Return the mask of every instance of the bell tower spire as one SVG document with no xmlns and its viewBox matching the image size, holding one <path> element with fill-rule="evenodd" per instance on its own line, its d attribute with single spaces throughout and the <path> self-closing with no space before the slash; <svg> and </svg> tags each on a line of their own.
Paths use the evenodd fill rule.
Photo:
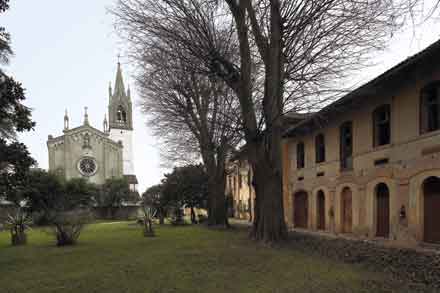
<svg viewBox="0 0 440 293">
<path fill-rule="evenodd" d="M 119 98 L 123 98 L 125 95 L 126 97 L 125 90 L 122 74 L 121 66 L 119 62 L 117 64 L 117 72 L 116 76 L 115 85 L 113 96 L 115 96 Z"/>
<path fill-rule="evenodd" d="M 109 95 L 110 95 L 108 111 L 108 126 L 107 131 L 111 139 L 117 142 L 121 142 L 123 146 L 123 169 L 124 175 L 130 175 L 129 177 L 133 179 L 136 183 L 132 183 L 137 185 L 137 181 L 134 171 L 134 167 L 132 145 L 133 126 L 131 94 L 128 86 L 126 91 L 125 89 L 121 64 L 118 57 L 116 76 L 113 87 L 113 91 L 109 88 Z"/>
<path fill-rule="evenodd" d="M 125 88 L 121 66 L 121 64 L 118 60 L 117 69 L 115 81 L 113 91 L 109 90 L 110 97 L 109 110 L 109 129 L 122 129 L 131 130 L 133 129 L 132 116 L 132 104 L 130 94 L 131 96 L 130 90 L 126 91 Z"/>
</svg>

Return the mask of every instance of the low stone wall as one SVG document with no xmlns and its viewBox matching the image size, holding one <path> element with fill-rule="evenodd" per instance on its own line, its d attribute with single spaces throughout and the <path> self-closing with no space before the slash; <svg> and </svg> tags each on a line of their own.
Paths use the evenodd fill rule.
<svg viewBox="0 0 440 293">
<path fill-rule="evenodd" d="M 293 232 L 289 234 L 289 247 L 306 252 L 310 254 L 316 254 L 349 263 L 364 265 L 375 271 L 383 272 L 395 280 L 413 284 L 414 288 L 411 292 L 438 292 L 434 289 L 440 289 L 440 251 L 421 251 L 410 249 L 402 249 L 387 247 L 380 244 L 369 241 L 355 240 L 315 235 L 297 232 Z"/>
<path fill-rule="evenodd" d="M 196 216 L 201 215 L 202 215 L 206 217 L 208 216 L 207 210 L 206 209 L 198 208 L 194 208 L 194 209 Z M 184 215 L 186 216 L 190 216 L 191 214 L 191 209 L 189 208 L 184 208 Z"/>
<path fill-rule="evenodd" d="M 112 211 L 107 208 L 99 207 L 94 207 L 93 210 L 94 215 L 96 219 L 101 219 L 108 220 L 108 219 L 115 220 L 135 220 L 140 217 L 142 216 L 142 210 L 140 206 L 124 206 L 116 209 Z"/>
</svg>

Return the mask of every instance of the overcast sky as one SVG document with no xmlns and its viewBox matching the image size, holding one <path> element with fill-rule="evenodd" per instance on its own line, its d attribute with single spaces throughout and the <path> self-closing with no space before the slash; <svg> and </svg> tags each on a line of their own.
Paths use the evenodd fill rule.
<svg viewBox="0 0 440 293">
<path fill-rule="evenodd" d="M 92 125 L 102 130 L 102 121 L 107 110 L 109 81 L 114 82 L 116 72 L 117 54 L 124 54 L 124 45 L 118 38 L 113 29 L 113 17 L 106 12 L 106 8 L 111 7 L 115 0 L 43 0 L 39 1 L 19 0 L 11 0 L 11 9 L 0 17 L 0 25 L 5 27 L 11 34 L 15 56 L 6 70 L 26 87 L 27 105 L 33 108 L 33 119 L 38 123 L 35 131 L 21 135 L 20 138 L 28 147 L 41 168 L 48 169 L 48 158 L 46 142 L 48 134 L 57 136 L 62 134 L 64 110 L 68 108 L 71 128 L 82 124 L 85 105 L 89 108 L 89 118 Z M 156 142 L 145 125 L 145 119 L 136 105 L 138 102 L 135 88 L 130 77 L 130 64 L 122 56 L 121 61 L 126 85 L 130 83 L 132 90 L 132 98 L 135 105 L 134 114 L 134 153 L 136 174 L 140 182 L 139 190 L 143 192 L 146 187 L 158 183 L 165 170 L 160 169 L 160 160 Z M 440 38 L 439 22 L 430 21 L 414 30 L 410 29 L 395 35 L 388 50 L 377 55 L 372 61 L 377 65 L 359 73 L 355 79 L 361 82 L 365 82 L 434 42 Z"/>
</svg>

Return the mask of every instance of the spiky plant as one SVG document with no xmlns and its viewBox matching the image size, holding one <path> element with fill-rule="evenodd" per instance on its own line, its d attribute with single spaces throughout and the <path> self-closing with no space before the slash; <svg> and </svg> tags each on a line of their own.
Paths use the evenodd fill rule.
<svg viewBox="0 0 440 293">
<path fill-rule="evenodd" d="M 150 206 L 145 206 L 143 207 L 144 217 L 143 221 L 144 223 L 144 236 L 147 237 L 154 237 L 155 235 L 153 228 L 152 221 L 156 214 L 156 209 Z"/>
<path fill-rule="evenodd" d="M 8 217 L 6 221 L 6 228 L 10 229 L 11 237 L 11 242 L 14 246 L 18 245 L 22 245 L 26 244 L 27 240 L 26 230 L 30 229 L 30 225 L 32 224 L 32 220 L 31 216 L 20 208 L 19 207 L 14 215 L 8 214 Z"/>
</svg>

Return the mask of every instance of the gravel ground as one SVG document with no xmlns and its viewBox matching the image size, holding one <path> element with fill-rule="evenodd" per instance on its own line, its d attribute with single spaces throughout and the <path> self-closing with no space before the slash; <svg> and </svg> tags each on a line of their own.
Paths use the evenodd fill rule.
<svg viewBox="0 0 440 293">
<path fill-rule="evenodd" d="M 289 247 L 303 251 L 312 254 L 316 254 L 348 263 L 364 266 L 371 270 L 386 273 L 386 283 L 368 282 L 364 285 L 370 287 L 372 292 L 440 292 L 440 253 L 434 251 L 428 252 L 424 252 L 408 249 L 403 249 L 387 247 L 369 241 L 334 238 L 297 232 L 290 233 Z"/>
</svg>

